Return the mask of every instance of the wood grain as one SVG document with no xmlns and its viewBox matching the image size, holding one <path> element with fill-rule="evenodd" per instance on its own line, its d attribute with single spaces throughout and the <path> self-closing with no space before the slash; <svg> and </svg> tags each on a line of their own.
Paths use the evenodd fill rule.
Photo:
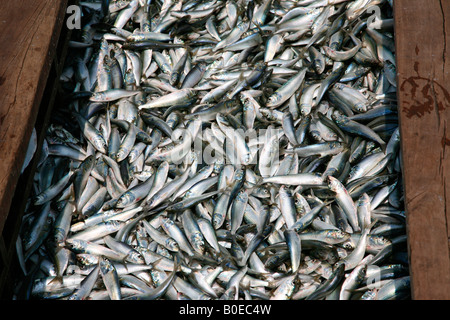
<svg viewBox="0 0 450 320">
<path fill-rule="evenodd" d="M 0 111 L 0 235 L 2 233 L 20 173 L 24 158 L 46 82 L 59 35 L 63 22 L 67 1 L 51 0 L 46 1 L 34 0 L 19 0 L 17 1 L 2 1 L 0 13 Z"/>
<path fill-rule="evenodd" d="M 446 150 L 450 143 L 450 119 L 450 52 L 448 35 L 450 35 L 450 1 L 429 0 L 425 3 L 419 0 L 395 0 L 395 21 L 399 108 L 402 145 L 404 186 L 408 228 L 408 245 L 411 264 L 412 298 L 418 300 L 450 299 L 450 255 L 449 251 L 450 223 L 450 150 Z"/>
</svg>

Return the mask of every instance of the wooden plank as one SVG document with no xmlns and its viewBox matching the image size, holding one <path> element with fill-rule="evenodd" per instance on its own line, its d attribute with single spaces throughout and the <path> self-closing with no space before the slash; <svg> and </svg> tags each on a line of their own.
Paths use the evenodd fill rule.
<svg viewBox="0 0 450 320">
<path fill-rule="evenodd" d="M 22 270 L 18 262 L 16 251 L 16 242 L 19 232 L 23 215 L 25 211 L 27 200 L 31 192 L 33 185 L 33 177 L 42 152 L 42 144 L 47 130 L 57 94 L 60 89 L 59 78 L 64 67 L 64 63 L 69 49 L 68 44 L 72 34 L 72 30 L 62 26 L 56 46 L 56 51 L 52 60 L 47 82 L 42 97 L 37 115 L 35 126 L 37 133 L 38 146 L 34 157 L 26 169 L 20 176 L 17 183 L 24 187 L 17 188 L 12 198 L 11 207 L 7 218 L 5 222 L 3 232 L 0 237 L 0 250 L 1 254 L 0 265 L 0 299 L 11 299 L 15 290 L 15 280 L 22 275 Z M 78 4 L 78 0 L 68 0 L 66 5 Z M 19 298 L 26 299 L 22 292 L 16 293 Z"/>
<path fill-rule="evenodd" d="M 67 1 L 51 0 L 46 1 L 34 0 L 19 0 L 17 1 L 3 1 L 0 17 L 2 24 L 0 32 L 0 105 L 0 235 L 2 233 L 22 166 L 31 132 L 33 128 L 52 60 L 63 21 Z"/>
<path fill-rule="evenodd" d="M 412 298 L 418 300 L 450 299 L 450 253 L 449 249 L 450 225 L 450 152 L 447 148 L 450 144 L 450 116 L 450 49 L 447 37 L 450 33 L 450 1 L 430 0 L 425 3 L 420 0 L 395 0 L 395 21 L 399 108 L 402 145 L 404 186 L 408 228 L 408 243 L 412 284 Z"/>
</svg>

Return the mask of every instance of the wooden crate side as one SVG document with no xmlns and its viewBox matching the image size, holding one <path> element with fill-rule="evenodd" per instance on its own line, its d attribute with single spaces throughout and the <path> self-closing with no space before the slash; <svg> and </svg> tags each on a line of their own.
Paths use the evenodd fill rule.
<svg viewBox="0 0 450 320">
<path fill-rule="evenodd" d="M 46 82 L 64 17 L 67 1 L 50 0 L 46 1 L 5 1 L 0 12 L 0 19 L 2 26 L 0 34 L 0 97 L 0 235 L 2 233 L 5 221 L 8 215 L 12 197 L 15 191 L 24 158 Z"/>
<path fill-rule="evenodd" d="M 402 145 L 404 186 L 408 228 L 408 242 L 412 283 L 412 299 L 450 299 L 450 260 L 448 243 L 449 239 L 450 205 L 450 149 L 446 150 L 450 145 L 450 113 L 450 57 L 448 53 L 450 37 L 450 2 L 435 0 L 424 1 L 418 0 L 395 0 L 395 23 L 398 82 L 399 114 Z"/>
</svg>

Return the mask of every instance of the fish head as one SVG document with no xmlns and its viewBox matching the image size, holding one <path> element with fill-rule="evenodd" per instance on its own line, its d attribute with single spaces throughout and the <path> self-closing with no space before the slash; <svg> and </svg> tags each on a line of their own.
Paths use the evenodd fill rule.
<svg viewBox="0 0 450 320">
<path fill-rule="evenodd" d="M 119 208 L 123 208 L 127 206 L 132 203 L 135 199 L 135 196 L 130 192 L 125 192 L 118 200 L 116 204 L 116 207 Z"/>
<path fill-rule="evenodd" d="M 378 247 L 383 247 L 388 245 L 392 243 L 393 242 L 389 239 L 385 237 L 381 236 L 373 236 L 369 237 L 369 244 L 372 244 Z"/>
<path fill-rule="evenodd" d="M 364 103 L 360 102 L 362 103 L 358 103 L 355 105 L 355 109 L 360 113 L 364 113 L 367 112 L 367 103 Z"/>
<path fill-rule="evenodd" d="M 105 274 L 113 271 L 114 270 L 114 266 L 113 265 L 109 259 L 103 256 L 99 262 L 100 268 L 100 272 L 103 274 Z"/>
<path fill-rule="evenodd" d="M 192 245 L 195 250 L 196 251 L 202 255 L 204 255 L 203 254 L 205 250 L 205 242 L 203 241 L 203 237 L 199 234 L 194 234 L 192 238 Z"/>
<path fill-rule="evenodd" d="M 356 205 L 359 206 L 365 206 L 369 204 L 370 202 L 370 197 L 366 194 L 368 193 L 364 193 L 364 194 L 360 196 L 360 198 L 356 201 Z"/>
<path fill-rule="evenodd" d="M 328 176 L 326 177 L 326 181 L 328 185 L 328 186 L 332 191 L 336 192 L 342 189 L 342 183 L 336 178 L 332 176 Z"/>
<path fill-rule="evenodd" d="M 43 204 L 45 202 L 46 196 L 44 193 L 40 193 L 42 194 L 38 194 L 35 198 L 34 204 L 37 205 Z"/>
<path fill-rule="evenodd" d="M 83 266 L 88 266 L 96 264 L 98 264 L 98 257 L 97 255 L 85 254 L 77 254 L 76 256 L 76 260 Z"/>
<path fill-rule="evenodd" d="M 172 238 L 168 238 L 165 243 L 167 248 L 171 251 L 176 252 L 178 252 L 180 248 L 179 247 L 178 243 L 173 239 Z"/>
<path fill-rule="evenodd" d="M 86 241 L 79 239 L 66 239 L 65 244 L 66 248 L 70 249 L 68 250 L 78 251 L 82 251 L 86 248 L 87 244 Z"/>
<path fill-rule="evenodd" d="M 346 250 L 353 250 L 355 247 L 355 243 L 350 239 L 340 244 L 340 246 Z"/>
<path fill-rule="evenodd" d="M 254 195 L 260 198 L 269 198 L 270 196 L 269 190 L 265 187 L 257 187 L 252 193 L 252 195 Z"/>
<path fill-rule="evenodd" d="M 282 98 L 281 94 L 280 94 L 276 92 L 270 96 L 268 100 L 267 107 L 274 106 L 279 102 Z"/>
<path fill-rule="evenodd" d="M 333 239 L 345 241 L 349 239 L 351 236 L 352 235 L 339 229 L 332 229 L 334 230 L 330 230 L 329 234 L 328 232 L 328 237 L 332 238 Z"/>
<path fill-rule="evenodd" d="M 280 198 L 289 198 L 291 196 L 291 192 L 289 188 L 284 185 L 281 185 L 279 190 L 279 194 Z"/>
<path fill-rule="evenodd" d="M 96 149 L 102 153 L 105 154 L 107 153 L 107 144 L 105 140 L 101 134 L 99 134 L 96 138 L 95 136 L 93 143 Z"/>
<path fill-rule="evenodd" d="M 125 157 L 127 153 L 128 152 L 124 149 L 126 148 L 120 147 L 116 155 L 116 159 L 114 159 L 118 162 L 122 161 Z"/>
<path fill-rule="evenodd" d="M 308 116 L 311 113 L 312 105 L 305 104 L 301 104 L 300 107 L 300 111 L 303 117 L 304 117 Z"/>
<path fill-rule="evenodd" d="M 180 73 L 176 71 L 175 71 L 171 73 L 170 78 L 170 83 L 171 85 L 175 85 L 178 80 Z"/>
<path fill-rule="evenodd" d="M 212 218 L 212 221 L 211 221 L 214 228 L 215 229 L 216 229 L 220 228 L 223 223 L 223 215 L 216 212 L 215 213 Z"/>
</svg>

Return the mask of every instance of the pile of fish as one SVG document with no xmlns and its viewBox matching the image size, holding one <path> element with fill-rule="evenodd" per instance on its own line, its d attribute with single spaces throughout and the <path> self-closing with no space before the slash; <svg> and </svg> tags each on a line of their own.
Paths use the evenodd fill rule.
<svg viewBox="0 0 450 320">
<path fill-rule="evenodd" d="M 65 67 L 60 78 L 60 102 L 55 106 L 35 174 L 33 187 L 17 243 L 17 253 L 23 275 L 17 279 L 16 299 L 210 299 L 307 300 L 410 299 L 410 290 L 396 93 L 396 70 L 392 1 L 384 0 L 204 0 L 115 0 L 107 1 L 81 1 L 81 29 L 72 31 Z"/>
</svg>

